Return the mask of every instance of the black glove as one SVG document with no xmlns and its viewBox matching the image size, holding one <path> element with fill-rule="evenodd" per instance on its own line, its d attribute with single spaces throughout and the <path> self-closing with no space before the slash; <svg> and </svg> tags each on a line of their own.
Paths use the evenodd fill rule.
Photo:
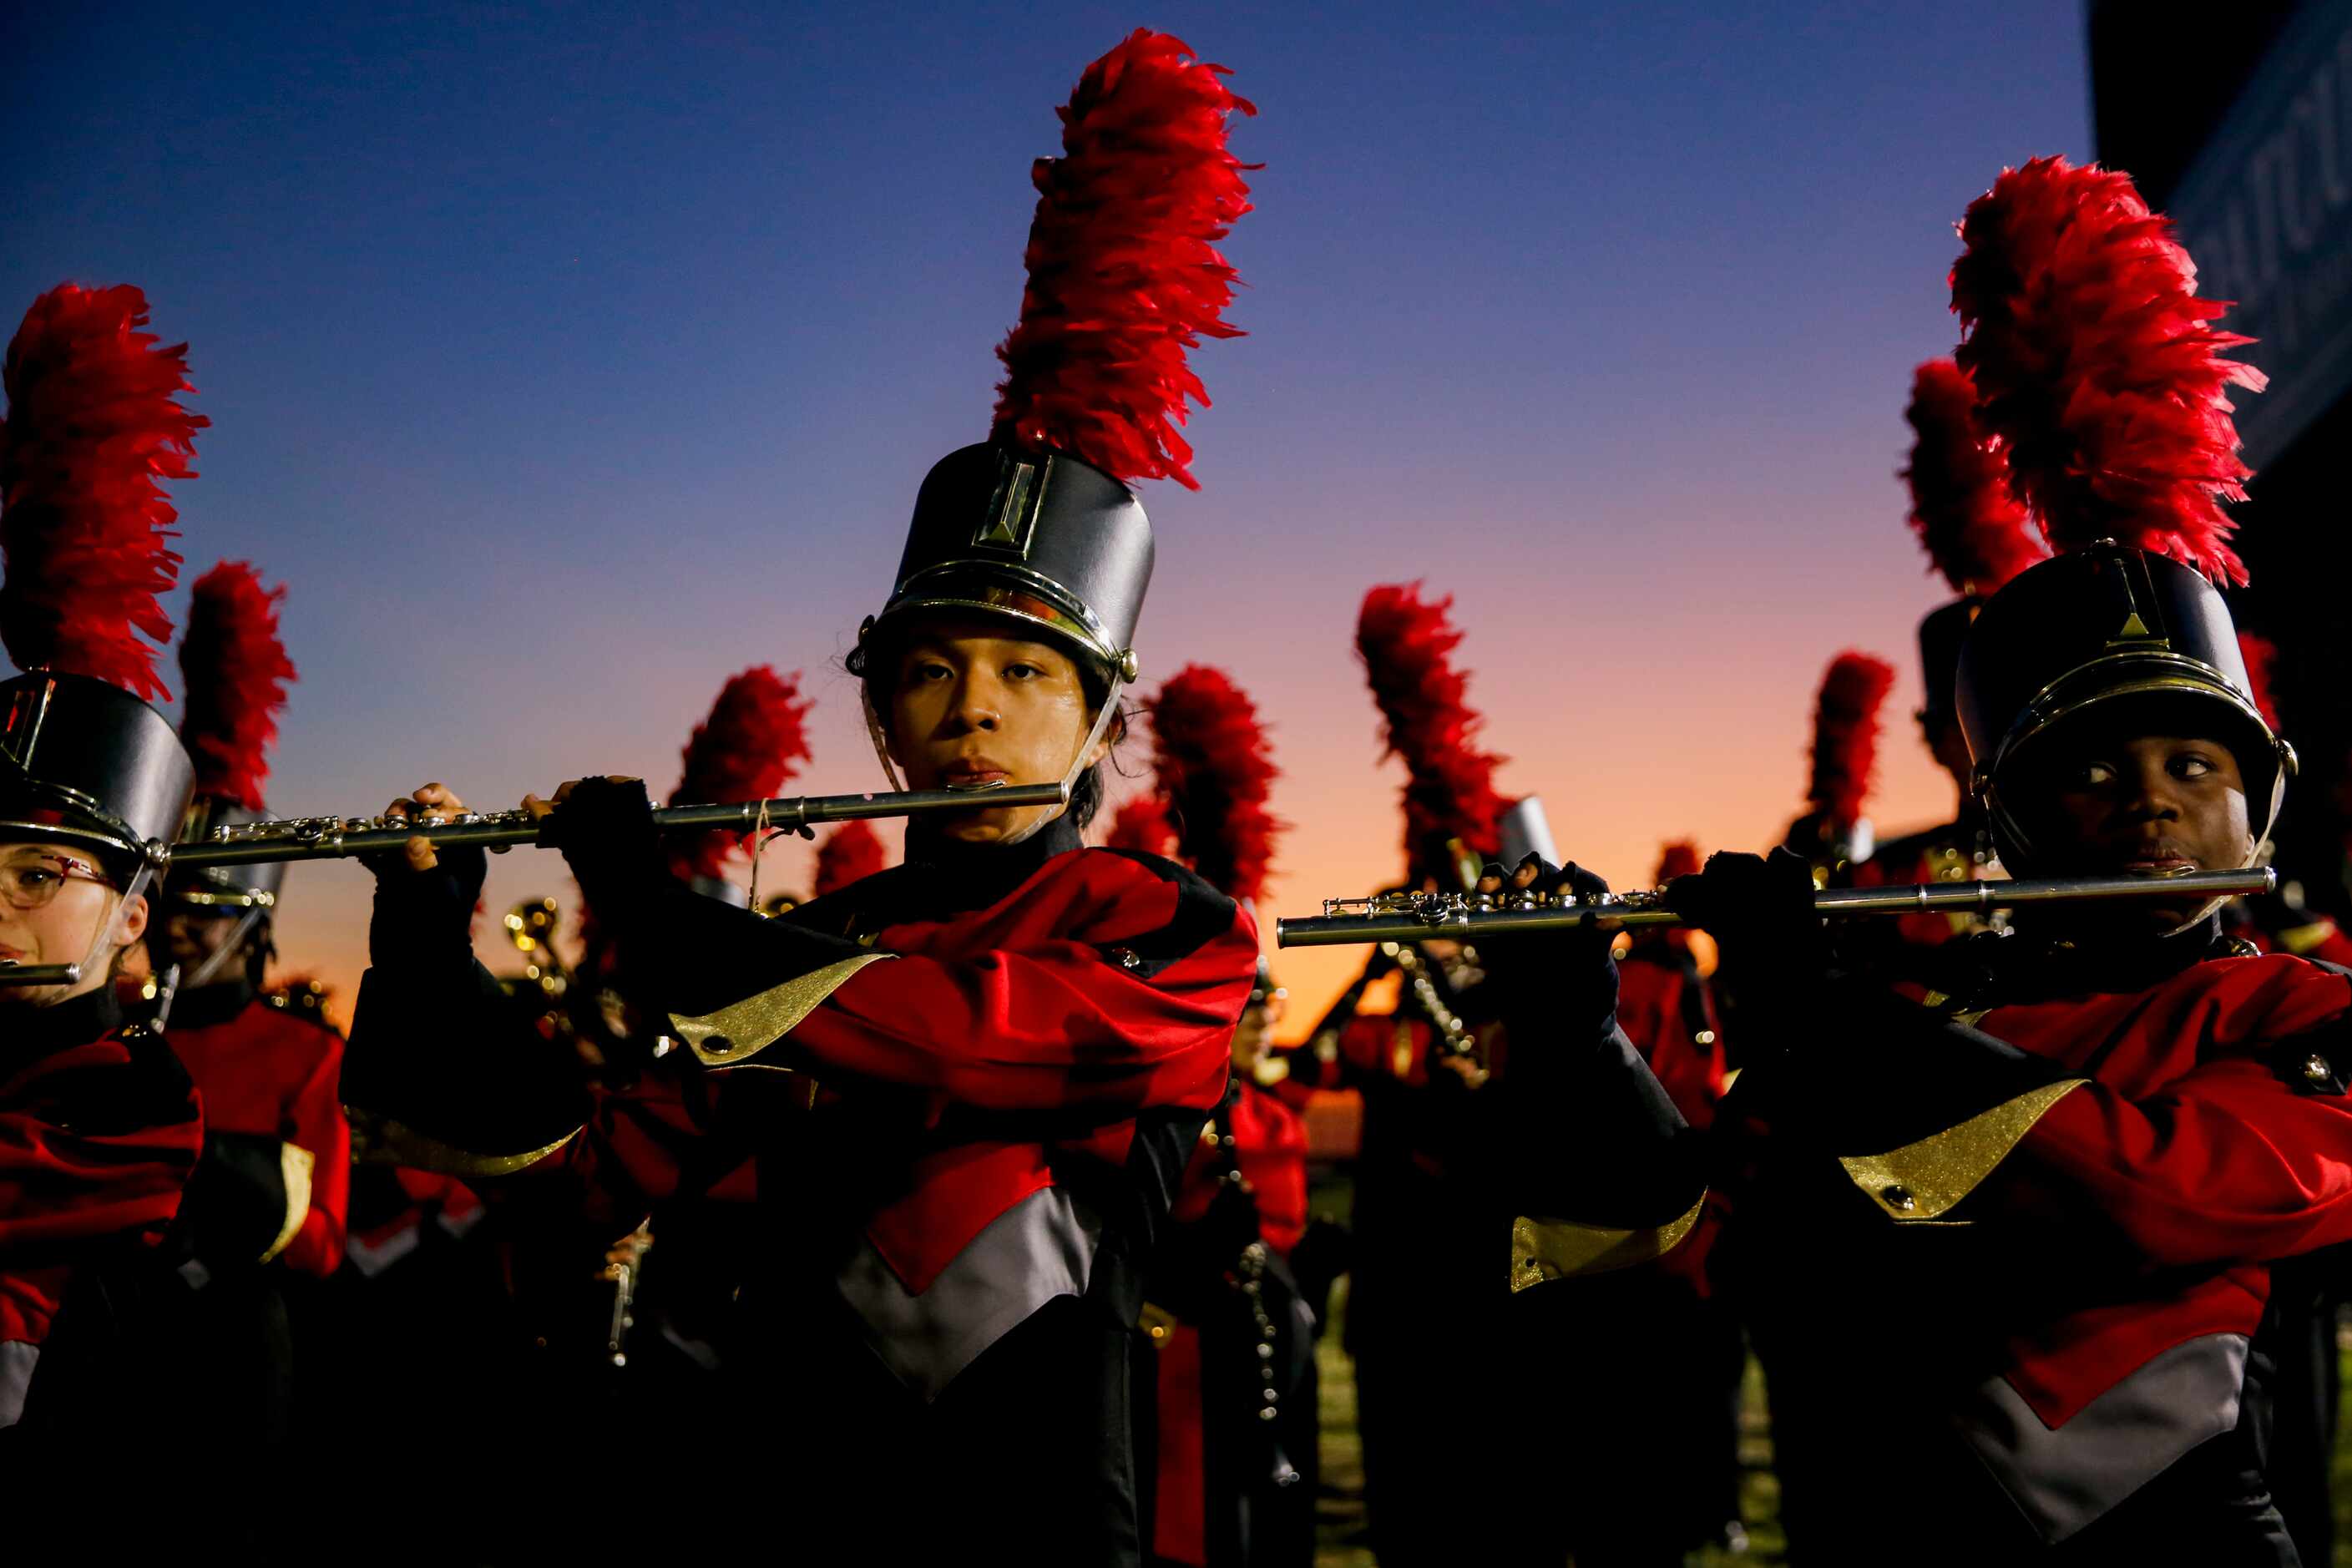
<svg viewBox="0 0 2352 1568">
<path fill-rule="evenodd" d="M 1724 983 L 1749 1021 L 1778 1024 L 1819 994 L 1829 971 L 1830 949 L 1824 927 L 1813 906 L 1815 889 L 1810 862 L 1783 847 L 1765 857 L 1727 851 L 1712 855 L 1700 873 L 1675 879 L 1665 890 L 1665 903 L 1688 922 L 1708 931 L 1718 942 Z"/>
<path fill-rule="evenodd" d="M 1618 994 L 1618 973 L 1610 952 L 1616 934 L 1587 925 L 1568 931 L 1482 938 L 1478 949 L 1488 986 L 1496 987 L 1492 1013 L 1512 1029 L 1513 1039 L 1539 1039 L 1565 1033 L 1572 1043 L 1589 1043 L 1605 1037 L 1613 1023 Z M 1531 890 L 1540 893 L 1570 892 L 1587 902 L 1609 894 L 1607 882 L 1574 863 L 1557 868 L 1531 855 L 1520 863 L 1537 867 Z M 1484 877 L 1503 880 L 1505 899 L 1510 897 L 1512 876 L 1490 862 Z"/>
<path fill-rule="evenodd" d="M 394 970 L 444 968 L 469 969 L 473 957 L 471 929 L 487 871 L 486 852 L 477 847 L 436 848 L 436 866 L 423 871 L 413 870 L 399 851 L 362 858 L 377 880 L 369 933 L 370 957 L 373 966 Z"/>
<path fill-rule="evenodd" d="M 656 899 L 675 883 L 664 858 L 644 781 L 589 777 L 578 780 L 542 826 L 541 843 L 562 849 L 585 901 L 605 929 L 625 948 L 629 931 L 650 915 Z"/>
</svg>

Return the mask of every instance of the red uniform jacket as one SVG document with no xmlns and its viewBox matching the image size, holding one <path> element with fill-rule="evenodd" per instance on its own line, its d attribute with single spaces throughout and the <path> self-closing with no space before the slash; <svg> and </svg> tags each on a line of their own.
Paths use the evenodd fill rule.
<svg viewBox="0 0 2352 1568">
<path fill-rule="evenodd" d="M 1228 1042 L 1255 981 L 1257 937 L 1250 914 L 1167 862 L 1111 850 L 1079 849 L 1054 855 L 1016 887 L 977 910 L 905 917 L 886 872 L 852 905 L 827 899 L 802 907 L 799 923 L 822 931 L 832 921 L 852 940 L 814 952 L 824 997 L 782 1033 L 761 1040 L 730 1021 L 727 1053 L 701 1053 L 713 1069 L 731 1068 L 758 1055 L 761 1066 L 797 1066 L 824 1086 L 814 1113 L 878 1092 L 921 1123 L 904 1175 L 865 1200 L 864 1233 L 908 1289 L 919 1294 L 990 1221 L 1055 1180 L 1049 1154 L 1079 1153 L 1117 1167 L 1126 1162 L 1138 1113 L 1152 1107 L 1211 1110 L 1228 1081 Z M 1059 1129 L 1052 1138 L 995 1131 L 1044 1120 Z M 740 1017 L 763 1002 L 758 994 L 706 1017 Z M 696 1020 L 679 1019 L 691 1041 Z"/>
<path fill-rule="evenodd" d="M 764 1139 L 824 1137 L 818 1124 L 795 1133 L 790 1120 L 845 1127 L 858 1177 L 793 1194 L 796 1205 L 849 1219 L 907 1290 L 919 1295 L 992 1220 L 1056 1181 L 1056 1166 L 1074 1157 L 1121 1167 L 1144 1111 L 1206 1114 L 1225 1089 L 1230 1037 L 1255 983 L 1257 938 L 1249 914 L 1169 861 L 1075 846 L 1075 831 L 1051 830 L 1032 846 L 969 858 L 970 870 L 915 860 L 767 922 L 672 887 L 658 889 L 649 924 L 623 952 L 642 956 L 670 937 L 679 956 L 655 965 L 665 1010 L 703 1068 L 731 1080 L 713 1094 L 710 1120 L 681 1129 L 666 1110 L 649 1120 L 581 1102 L 606 1134 L 567 1145 L 561 1157 L 595 1184 L 613 1173 L 650 1195 L 696 1195 L 740 1169 L 746 1150 Z M 380 965 L 363 985 L 346 1082 L 353 1100 L 454 1155 L 459 1174 L 516 1168 L 568 1091 L 557 1077 L 500 1066 L 452 1022 L 467 1001 L 441 976 L 390 973 Z M 538 1120 L 503 1139 L 478 1110 L 492 1101 Z M 691 1133 L 677 1142 L 646 1135 L 656 1123 Z M 638 1095 L 667 1094 L 651 1074 Z M 812 1106 L 803 1073 L 824 1086 Z M 469 1074 L 484 1091 L 464 1102 Z M 990 884 L 996 866 L 1018 874 Z"/>
<path fill-rule="evenodd" d="M 182 1192 L 203 1151 L 203 1122 L 197 1098 L 160 1042 L 142 1029 L 121 1030 L 111 994 L 103 992 L 46 1009 L 12 1011 L 0 1030 L 0 1427 L 18 1420 L 28 1380 L 77 1267 L 110 1243 L 155 1244 L 178 1213 Z M 73 1026 L 87 1023 L 89 1034 L 77 1039 Z"/>
<path fill-rule="evenodd" d="M 344 1257 L 351 1165 L 351 1132 L 338 1097 L 343 1044 L 331 1031 L 254 999 L 222 1022 L 199 1025 L 175 1021 L 166 1032 L 171 1047 L 203 1095 L 208 1129 L 276 1139 L 307 1152 L 311 1157 L 308 1209 L 279 1257 L 290 1267 L 320 1278 L 332 1272 Z"/>
<path fill-rule="evenodd" d="M 2137 1298 L 2024 1328 L 2010 1340 L 2009 1382 L 2053 1426 L 2160 1352 L 2207 1332 L 2252 1332 L 2263 1314 L 2271 1261 L 2352 1239 L 2352 1104 L 2332 1080 L 2325 1093 L 2301 1092 L 2282 1081 L 2276 1054 L 2281 1045 L 2341 1020 L 2352 1007 L 2352 980 L 2288 956 L 2213 959 L 2150 991 L 1994 1009 L 1979 1027 L 2085 1079 L 2037 1120 L 1982 1194 L 1986 1223 L 2076 1227 L 2141 1259 L 2150 1283 Z"/>
</svg>

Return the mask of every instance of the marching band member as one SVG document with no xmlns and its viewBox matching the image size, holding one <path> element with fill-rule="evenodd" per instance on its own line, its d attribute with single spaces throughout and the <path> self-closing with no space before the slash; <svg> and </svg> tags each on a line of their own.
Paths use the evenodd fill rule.
<svg viewBox="0 0 2352 1568">
<path fill-rule="evenodd" d="M 1081 847 L 1078 836 L 1098 802 L 1151 558 L 1150 531 L 1129 481 L 1191 475 L 1174 421 L 1201 391 L 1183 357 L 1199 337 L 1235 335 L 1221 319 L 1234 277 L 1213 247 L 1248 204 L 1238 162 L 1224 149 L 1227 115 L 1252 110 L 1179 40 L 1140 30 L 1087 68 L 1064 117 L 1065 157 L 1040 162 L 1022 320 L 1001 351 L 1008 370 L 991 440 L 946 457 L 924 481 L 894 590 L 852 655 L 887 766 L 916 790 L 971 790 L 971 808 L 910 821 L 905 864 L 770 921 L 694 894 L 667 873 L 641 784 L 594 779 L 561 791 L 546 823 L 646 996 L 716 1086 L 721 1123 L 682 1153 L 681 1184 L 758 1152 L 766 1230 L 743 1300 L 760 1327 L 746 1411 L 796 1489 L 875 1528 L 859 1551 L 877 1562 L 1017 1552 L 1040 1563 L 1136 1563 L 1139 1550 L 1128 1382 L 1143 1269 L 1189 1152 L 1227 1081 L 1229 1040 L 1255 973 L 1255 924 L 1231 900 L 1173 864 Z M 422 837 L 381 876 L 373 957 L 355 1025 L 345 1092 L 407 1147 L 495 1170 L 562 1159 L 589 1108 L 537 1054 L 464 1035 L 480 994 L 459 920 L 482 876 L 479 856 L 440 855 Z M 1069 807 L 988 805 L 991 785 L 1060 782 L 1074 788 Z M 760 1091 L 774 1066 L 814 1077 L 816 1097 Z M 455 808 L 437 786 L 404 807 L 420 818 Z"/>
<path fill-rule="evenodd" d="M 1917 717 L 1923 741 L 1953 781 L 1958 804 L 1951 821 L 1882 843 L 1870 857 L 1853 868 L 1852 883 L 1864 887 L 1990 879 L 2001 875 L 1990 834 L 1971 792 L 1969 757 L 1954 707 L 1953 682 L 1961 640 L 1986 597 L 2050 552 L 2023 506 L 2010 492 L 2007 456 L 1976 426 L 1974 384 L 1951 359 L 1937 359 L 1918 365 L 1906 417 L 1916 437 L 1903 474 L 1913 500 L 1909 521 L 1932 563 L 1958 597 L 1927 615 L 1917 631 L 1924 698 Z M 1899 943 L 1930 947 L 1985 927 L 1983 918 L 1971 912 L 1920 911 L 1843 933 L 1848 942 L 1874 943 L 1874 962 L 1884 964 L 1897 958 Z"/>
<path fill-rule="evenodd" d="M 1801 864 L 1719 856 L 1667 897 L 1716 935 L 1746 994 L 1748 1065 L 1706 1138 L 1690 1131 L 1612 1023 L 1614 981 L 1598 936 L 1580 932 L 1544 965 L 1497 968 L 1518 1017 L 1549 1021 L 1557 1050 L 1516 1058 L 1527 1213 L 1515 1230 L 1514 1282 L 1532 1286 L 1713 1244 L 1717 1273 L 1735 1279 L 1775 1384 L 1805 1388 L 1801 1421 L 1775 1412 L 1786 1522 L 1808 1563 L 2296 1562 L 2263 1474 L 2273 1266 L 2352 1236 L 2352 1106 L 2343 1079 L 2352 980 L 2292 955 L 2247 956 L 2221 938 L 2213 909 L 2189 897 L 2040 906 L 2009 935 L 1955 943 L 1935 989 L 1886 990 L 1832 978 Z M 2150 875 L 2251 865 L 2282 801 L 2293 758 L 2253 705 L 2227 608 L 2204 574 L 2242 582 L 2218 500 L 2242 493 L 2227 389 L 2262 379 L 2220 352 L 2243 341 L 2209 326 L 2223 307 L 2195 299 L 2189 258 L 2122 175 L 2047 158 L 2009 172 L 1969 210 L 1952 283 L 1984 428 L 2008 447 L 2018 493 L 2065 553 L 2025 570 L 1987 602 L 1965 638 L 1954 688 L 1977 792 L 2006 866 L 2021 875 Z"/>
<path fill-rule="evenodd" d="M 1345 1327 L 1345 1345 L 1354 1362 L 1369 1521 L 1375 1552 L 1385 1564 L 1461 1561 L 1486 1548 L 1491 1513 L 1465 1521 L 1453 1489 L 1435 1479 L 1488 1441 L 1478 1400 L 1504 1299 L 1498 1278 L 1505 1237 L 1486 1193 L 1464 1173 L 1475 1167 L 1474 1098 L 1486 1071 L 1477 1001 L 1479 955 L 1455 942 L 1385 944 L 1316 1032 L 1318 1055 L 1332 1052 L 1339 1083 L 1363 1095 L 1362 1142 L 1353 1168 L 1351 1279 Z M 1457 890 L 1500 850 L 1505 802 L 1493 786 L 1500 758 L 1478 748 L 1479 716 L 1465 702 L 1467 678 L 1452 661 L 1463 636 L 1449 618 L 1450 599 L 1423 600 L 1416 584 L 1372 588 L 1360 611 L 1357 645 L 1382 721 L 1387 752 L 1403 760 L 1406 884 L 1417 889 Z M 1377 977 L 1401 975 L 1393 1013 L 1356 1013 L 1356 1003 Z"/>
<path fill-rule="evenodd" d="M 1155 1455 L 1147 1517 L 1152 1562 L 1196 1565 L 1305 1563 L 1313 1556 L 1317 1418 L 1312 1348 L 1317 1308 L 1303 1300 L 1284 1262 L 1307 1228 L 1307 1142 L 1302 1118 L 1254 1078 L 1279 1004 L 1264 963 L 1231 1043 L 1234 1079 L 1195 1143 L 1174 1199 L 1171 1223 L 1149 1265 L 1147 1289 L 1159 1317 L 1151 1336 L 1156 1398 L 1144 1451 Z M 1175 858 L 1247 908 L 1262 898 L 1279 824 L 1265 807 L 1276 772 L 1253 703 L 1221 670 L 1191 665 L 1169 679 L 1151 705 L 1157 791 L 1140 804 L 1176 825 Z M 1141 814 L 1122 810 L 1121 825 L 1133 835 Z"/>
<path fill-rule="evenodd" d="M 175 401 L 188 388 L 184 346 L 158 350 L 140 290 L 67 285 L 37 300 L 6 353 L 7 420 L 0 435 L 0 533 L 8 570 L 0 592 L 0 640 L 23 674 L 0 686 L 0 1462 L 9 1473 L 12 1541 L 47 1542 L 47 1526 L 88 1528 L 72 1497 L 41 1483 L 93 1467 L 174 1498 L 187 1463 L 152 1435 L 187 1411 L 197 1351 L 179 1337 L 191 1255 L 183 1202 L 193 1178 L 215 1189 L 207 1257 L 258 1258 L 281 1226 L 279 1171 L 198 1170 L 205 1136 L 197 1097 L 167 1047 L 152 1031 L 125 1023 L 114 988 L 119 963 L 149 925 L 150 844 L 172 839 L 188 805 L 194 769 L 176 734 L 147 700 L 165 696 L 153 657 L 172 629 L 156 599 L 174 583 L 179 558 L 166 547 L 176 516 L 158 481 L 190 477 L 194 434 L 206 424 Z M 109 1540 L 146 1541 L 158 1521 L 121 1519 Z"/>
</svg>

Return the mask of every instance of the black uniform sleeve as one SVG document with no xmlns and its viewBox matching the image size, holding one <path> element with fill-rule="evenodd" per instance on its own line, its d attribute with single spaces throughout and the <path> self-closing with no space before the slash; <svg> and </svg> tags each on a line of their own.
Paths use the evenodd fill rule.
<svg viewBox="0 0 2352 1568">
<path fill-rule="evenodd" d="M 478 1177 L 516 1171 L 559 1149 L 585 1121 L 589 1101 L 565 1047 L 533 1031 L 495 979 L 472 956 L 469 926 L 481 879 L 480 851 L 456 851 L 433 871 L 417 874 L 399 866 L 380 867 L 371 935 L 372 967 L 363 978 L 343 1059 L 341 1098 L 352 1117 L 355 1154 Z"/>
</svg>

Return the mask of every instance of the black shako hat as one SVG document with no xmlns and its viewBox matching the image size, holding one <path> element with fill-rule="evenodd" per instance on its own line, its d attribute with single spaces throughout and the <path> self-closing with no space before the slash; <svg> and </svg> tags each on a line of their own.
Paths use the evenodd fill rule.
<svg viewBox="0 0 2352 1568">
<path fill-rule="evenodd" d="M 1122 682 L 1136 676 L 1133 640 L 1155 561 L 1152 531 L 1143 508 L 1127 485 L 1066 453 L 1034 453 L 1003 442 L 964 447 L 935 464 L 921 487 L 891 595 L 866 636 L 886 637 L 893 625 L 916 611 L 965 611 L 1009 617 L 1042 628 Z"/>
<path fill-rule="evenodd" d="M 1062 110 L 1063 156 L 1037 161 L 1031 174 L 1038 196 L 1025 255 L 1027 278 L 1018 322 L 997 351 L 1005 370 L 988 441 L 948 454 L 924 479 L 888 601 L 860 630 L 861 652 L 868 656 L 913 616 L 950 611 L 997 616 L 1044 633 L 1072 648 L 1110 688 L 1136 678 L 1134 638 L 1154 561 L 1152 530 L 1130 484 L 1168 477 L 1192 487 L 1191 449 L 1180 431 L 1189 403 L 1209 402 L 1187 358 L 1202 339 L 1240 335 L 1222 316 L 1238 279 L 1215 246 L 1250 205 L 1242 166 L 1225 146 L 1229 117 L 1255 111 L 1223 85 L 1224 68 L 1200 62 L 1181 40 L 1140 28 L 1087 68 Z"/>
<path fill-rule="evenodd" d="M 2007 855 L 2030 860 L 2030 846 L 2002 793 L 2020 762 L 2053 733 L 2089 716 L 2113 713 L 2125 705 L 2166 700 L 2197 705 L 2197 720 L 2230 746 L 2246 782 L 2251 820 L 2259 844 L 2274 823 L 2296 761 L 2291 745 L 2273 732 L 2253 699 L 2234 624 L 2221 595 L 2201 574 L 2168 557 L 2105 541 L 2032 566 L 1987 601 L 1971 626 L 1959 656 L 1955 684 L 1958 717 L 1975 761 L 1974 783 Z"/>
<path fill-rule="evenodd" d="M 114 866 L 142 858 L 149 843 L 169 844 L 182 826 L 194 786 L 194 767 L 170 721 L 150 705 L 103 679 L 59 672 L 37 671 L 0 683 L 0 835 L 67 842 L 90 847 Z"/>
</svg>

